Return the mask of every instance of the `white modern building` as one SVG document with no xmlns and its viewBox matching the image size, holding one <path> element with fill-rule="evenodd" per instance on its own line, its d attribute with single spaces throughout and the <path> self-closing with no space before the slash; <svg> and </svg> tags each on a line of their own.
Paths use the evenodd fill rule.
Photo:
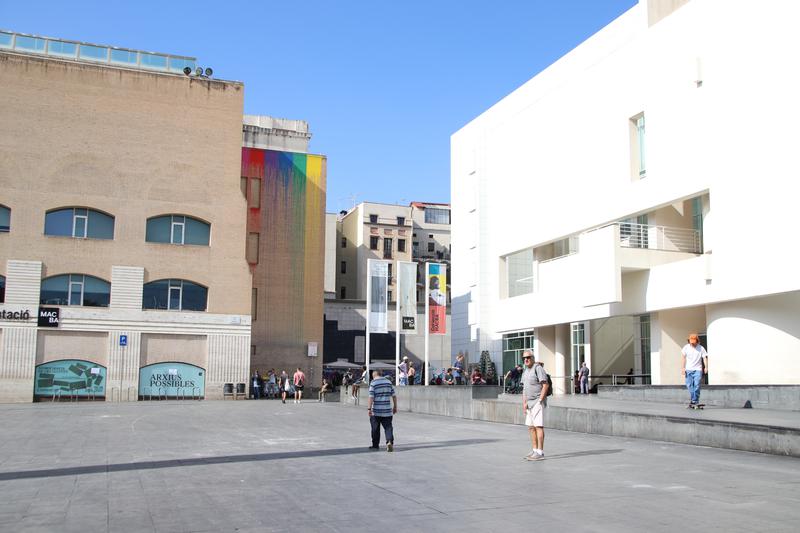
<svg viewBox="0 0 800 533">
<path fill-rule="evenodd" d="M 584 359 L 595 376 L 634 372 L 649 375 L 653 384 L 681 384 L 680 351 L 691 331 L 702 333 L 709 352 L 710 384 L 800 383 L 800 255 L 795 236 L 798 193 L 797 126 L 800 121 L 800 70 L 794 67 L 800 44 L 800 3 L 784 1 L 643 0 L 452 136 L 453 351 L 466 350 L 472 362 L 486 349 L 505 371 L 528 345 L 538 352 L 552 376 L 571 375 Z"/>
</svg>

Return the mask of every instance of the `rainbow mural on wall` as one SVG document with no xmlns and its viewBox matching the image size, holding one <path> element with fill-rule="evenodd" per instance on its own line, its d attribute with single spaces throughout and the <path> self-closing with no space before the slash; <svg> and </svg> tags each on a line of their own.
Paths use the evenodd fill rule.
<svg viewBox="0 0 800 533">
<path fill-rule="evenodd" d="M 247 180 L 246 194 L 251 194 L 250 180 L 261 179 L 259 206 L 248 208 L 248 233 L 259 232 L 258 262 L 251 262 L 254 286 L 257 290 L 257 319 L 253 322 L 252 341 L 269 359 L 262 362 L 271 366 L 290 365 L 300 355 L 305 357 L 307 342 L 322 342 L 323 333 L 324 263 L 326 160 L 325 156 L 251 148 L 242 148 L 242 178 Z M 262 363 L 261 356 L 250 364 Z"/>
</svg>

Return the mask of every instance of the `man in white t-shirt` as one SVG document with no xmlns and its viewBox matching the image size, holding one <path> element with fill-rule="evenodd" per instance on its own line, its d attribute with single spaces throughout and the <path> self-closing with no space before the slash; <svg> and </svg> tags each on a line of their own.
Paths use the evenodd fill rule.
<svg viewBox="0 0 800 533">
<path fill-rule="evenodd" d="M 698 405 L 700 396 L 700 386 L 703 373 L 708 373 L 708 355 L 704 347 L 699 344 L 699 338 L 697 333 L 690 333 L 688 340 L 689 342 L 682 348 L 682 371 L 685 377 L 686 386 L 690 394 L 690 407 Z"/>
</svg>

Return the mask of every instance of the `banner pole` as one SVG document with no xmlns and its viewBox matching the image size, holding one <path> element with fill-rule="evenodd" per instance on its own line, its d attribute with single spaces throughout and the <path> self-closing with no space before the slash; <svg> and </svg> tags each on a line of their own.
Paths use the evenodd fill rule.
<svg viewBox="0 0 800 533">
<path fill-rule="evenodd" d="M 372 259 L 368 259 L 367 270 L 367 276 L 366 299 L 367 303 L 366 308 L 366 325 L 365 352 L 366 380 L 367 384 L 369 382 L 370 372 L 370 327 L 371 305 L 371 287 Z"/>
<path fill-rule="evenodd" d="M 401 320 L 400 313 L 400 300 L 402 296 L 400 292 L 401 282 L 401 272 L 400 263 L 397 261 L 395 270 L 396 274 L 396 288 L 395 292 L 396 304 L 396 325 L 395 368 L 395 381 L 396 386 L 400 386 L 399 379 L 400 351 Z"/>
<path fill-rule="evenodd" d="M 425 329 L 424 346 L 425 367 L 424 372 L 425 386 L 428 386 L 430 382 L 429 369 L 429 336 L 430 332 L 429 321 L 429 269 L 430 263 L 426 262 L 425 265 L 425 275 L 424 279 L 425 289 L 424 293 L 425 295 L 425 321 L 424 325 Z"/>
</svg>

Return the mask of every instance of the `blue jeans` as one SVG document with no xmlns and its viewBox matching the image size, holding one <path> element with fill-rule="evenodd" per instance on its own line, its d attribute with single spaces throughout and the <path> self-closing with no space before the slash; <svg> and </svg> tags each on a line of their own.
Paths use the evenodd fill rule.
<svg viewBox="0 0 800 533">
<path fill-rule="evenodd" d="M 699 403 L 700 391 L 700 387 L 702 376 L 702 370 L 695 370 L 693 371 L 686 371 L 685 380 L 686 385 L 691 397 L 691 403 L 695 404 Z"/>
<path fill-rule="evenodd" d="M 378 447 L 380 442 L 380 427 L 383 426 L 387 443 L 393 443 L 393 433 L 392 416 L 382 417 L 370 416 L 372 445 L 374 447 Z"/>
<path fill-rule="evenodd" d="M 404 376 L 400 376 L 402 377 L 399 377 L 399 385 L 404 386 L 408 385 L 408 377 Z"/>
</svg>

